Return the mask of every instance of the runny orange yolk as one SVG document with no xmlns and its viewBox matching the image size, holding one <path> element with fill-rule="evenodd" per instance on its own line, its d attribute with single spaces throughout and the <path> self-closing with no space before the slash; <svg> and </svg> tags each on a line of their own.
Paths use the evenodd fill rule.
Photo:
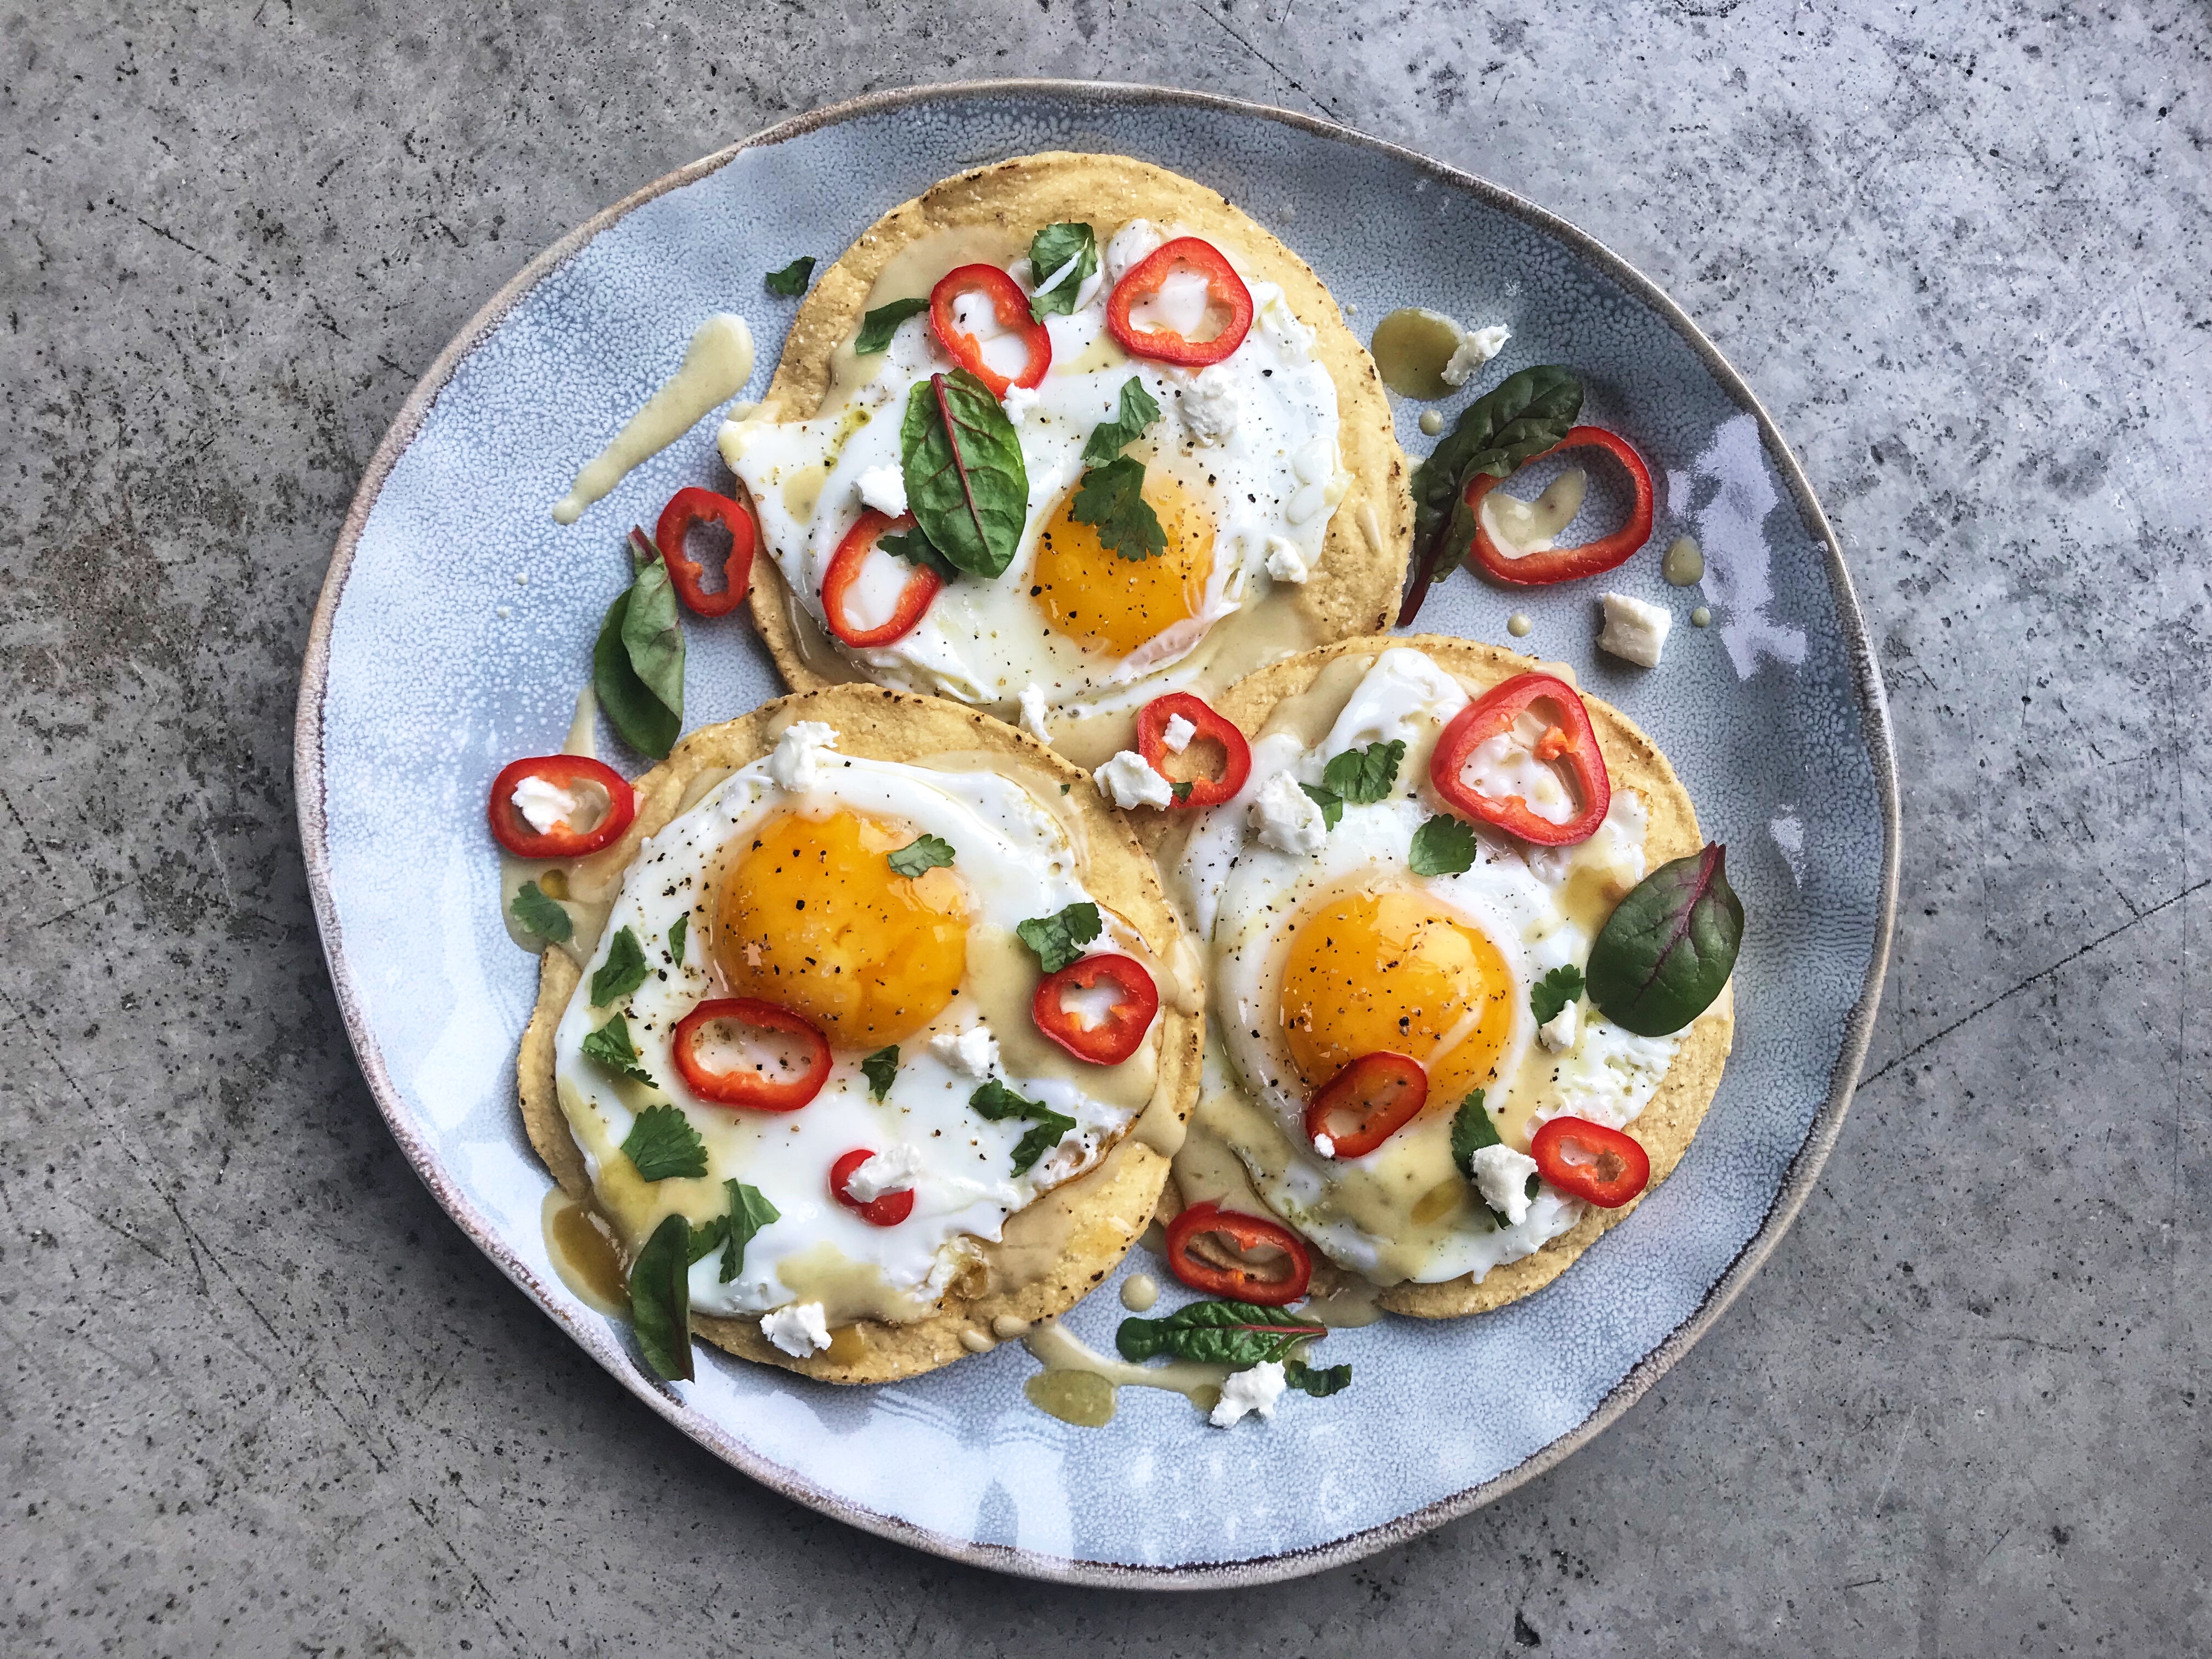
<svg viewBox="0 0 2212 1659">
<path fill-rule="evenodd" d="M 1164 553 L 1141 560 L 1125 559 L 1102 544 L 1097 527 L 1071 517 L 1076 491 L 1071 491 L 1041 532 L 1031 579 L 1035 598 L 1052 629 L 1090 649 L 1124 657 L 1171 626 L 1200 614 L 1212 568 L 1214 525 L 1206 508 L 1165 468 L 1147 466 L 1141 494 L 1159 519 L 1167 542 Z"/>
<path fill-rule="evenodd" d="M 907 830 L 851 811 L 822 817 L 786 815 L 760 829 L 721 878 L 716 904 L 714 954 L 729 982 L 729 995 L 758 998 L 790 1009 L 816 1024 L 836 1048 L 872 1049 L 911 1037 L 942 1012 L 958 991 L 966 965 L 968 908 L 964 886 L 951 868 L 940 867 L 911 878 L 893 872 L 885 856 L 915 838 Z"/>
<path fill-rule="evenodd" d="M 1516 988 L 1502 954 L 1486 933 L 1417 890 L 1336 894 L 1308 914 L 1291 938 L 1281 980 L 1280 1019 L 1289 1053 L 1310 1095 L 1357 1058 L 1382 1050 L 1406 1054 L 1427 1069 L 1431 1105 L 1454 1109 L 1471 1089 L 1488 1085 L 1511 1030 Z"/>
</svg>

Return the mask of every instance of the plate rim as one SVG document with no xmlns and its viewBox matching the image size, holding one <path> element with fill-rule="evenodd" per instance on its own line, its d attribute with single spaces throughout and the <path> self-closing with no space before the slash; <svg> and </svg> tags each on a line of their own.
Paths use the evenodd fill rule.
<svg viewBox="0 0 2212 1659">
<path fill-rule="evenodd" d="M 1893 733 L 1880 666 L 1838 539 L 1796 458 L 1755 392 L 1680 306 L 1630 262 L 1570 222 L 1482 177 L 1341 124 L 1255 100 L 1141 83 L 1015 77 L 933 83 L 860 94 L 775 123 L 653 180 L 569 230 L 519 270 L 446 344 L 410 392 L 369 460 L 342 526 L 311 621 L 294 722 L 295 808 L 311 902 L 338 1009 L 357 1063 L 390 1132 L 434 1198 L 477 1248 L 616 1379 L 690 1438 L 770 1490 L 869 1533 L 970 1565 L 1048 1582 L 1119 1589 L 1197 1589 L 1271 1584 L 1345 1565 L 1411 1540 L 1485 1505 L 1555 1467 L 1622 1415 L 1709 1330 L 1771 1253 L 1801 1212 L 1839 1133 L 1871 1042 L 1893 933 L 1901 857 L 1901 817 Z M 1574 250 L 1669 323 L 1738 408 L 1754 416 L 1765 453 L 1786 483 L 1803 526 L 1821 545 L 1864 732 L 1884 835 L 1881 888 L 1869 964 L 1848 1018 L 1826 1098 L 1759 1225 L 1694 1309 L 1616 1383 L 1578 1424 L 1492 1479 L 1326 1544 L 1230 1561 L 1159 1565 L 1095 1560 L 957 1537 L 856 1504 L 742 1446 L 672 1393 L 652 1385 L 617 1343 L 574 1320 L 553 1298 L 551 1290 L 493 1231 L 489 1220 L 447 1176 L 392 1082 L 357 1000 L 332 894 L 327 852 L 322 729 L 333 624 L 361 537 L 386 481 L 459 367 L 543 280 L 619 220 L 660 196 L 717 172 L 741 154 L 859 118 L 930 101 L 1057 94 L 1126 105 L 1169 104 L 1264 120 L 1389 157 L 1475 197 Z"/>
</svg>

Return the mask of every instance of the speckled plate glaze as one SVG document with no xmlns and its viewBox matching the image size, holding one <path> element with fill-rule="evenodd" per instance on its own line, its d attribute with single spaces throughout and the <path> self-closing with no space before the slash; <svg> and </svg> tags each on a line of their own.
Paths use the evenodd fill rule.
<svg viewBox="0 0 2212 1659">
<path fill-rule="evenodd" d="M 344 526 L 314 620 L 297 718 L 298 805 L 313 900 L 343 1013 L 369 1085 L 402 1147 L 460 1227 L 613 1375 L 711 1453 L 795 1498 L 869 1530 L 978 1565 L 1048 1578 L 1159 1588 L 1253 1583 L 1315 1571 L 1408 1539 L 1544 1471 L 1613 1419 L 1707 1328 L 1790 1224 L 1838 1129 L 1868 1041 L 1892 921 L 1899 841 L 1891 746 L 1880 678 L 1838 546 L 1799 469 L 1744 382 L 1658 289 L 1584 234 L 1501 190 L 1406 151 L 1285 112 L 1170 91 L 1018 82 L 872 96 L 784 124 L 659 182 L 580 228 L 516 276 L 431 367 L 375 455 Z M 696 1384 L 662 1387 L 635 1360 L 627 1329 L 581 1305 L 552 1272 L 538 1218 L 549 1180 L 522 1137 L 513 1060 L 537 975 L 501 931 L 483 791 L 505 760 L 558 746 L 603 610 L 627 579 L 621 536 L 681 485 L 720 479 L 709 417 L 565 531 L 546 516 L 574 473 L 676 366 L 693 325 L 711 309 L 741 310 L 759 337 L 758 397 L 797 303 L 765 295 L 762 274 L 804 252 L 831 258 L 884 210 L 965 167 L 1060 148 L 1129 153 L 1215 185 L 1296 247 L 1367 328 L 1395 306 L 1419 302 L 1515 333 L 1499 370 L 1563 361 L 1585 377 L 1589 417 L 1632 434 L 1663 488 L 1655 547 L 1607 581 L 1677 613 L 1664 668 L 1645 675 L 1595 654 L 1594 585 L 1513 597 L 1459 576 L 1431 597 L 1422 627 L 1501 641 L 1513 609 L 1536 618 L 1528 649 L 1562 659 L 1651 731 L 1680 769 L 1753 919 L 1738 971 L 1737 1050 L 1699 1137 L 1671 1181 L 1546 1291 L 1492 1316 L 1449 1323 L 1399 1321 L 1330 1337 L 1326 1357 L 1356 1365 L 1352 1396 L 1288 1402 L 1272 1425 L 1212 1431 L 1176 1395 L 1128 1389 L 1108 1429 L 1072 1429 L 1024 1402 L 1030 1358 L 1012 1346 L 904 1385 L 843 1391 L 702 1352 Z M 690 629 L 689 724 L 736 716 L 780 690 L 767 657 L 736 619 Z M 1687 531 L 1708 550 L 1703 593 L 1667 588 L 1656 549 Z M 1068 1316 L 1077 1333 L 1104 1346 L 1121 1313 L 1110 1284 Z M 1686 624 L 1699 599 L 1716 613 L 1710 630 Z M 1401 441 L 1426 450 L 1406 404 Z"/>
</svg>

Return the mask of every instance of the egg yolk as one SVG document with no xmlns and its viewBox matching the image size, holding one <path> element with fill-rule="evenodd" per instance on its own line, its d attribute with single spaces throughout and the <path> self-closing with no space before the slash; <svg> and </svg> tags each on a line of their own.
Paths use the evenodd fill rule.
<svg viewBox="0 0 2212 1659">
<path fill-rule="evenodd" d="M 1407 1054 L 1427 1069 L 1431 1103 L 1455 1109 L 1471 1089 L 1489 1084 L 1511 1030 L 1516 990 L 1503 955 L 1486 933 L 1416 890 L 1337 894 L 1308 914 L 1291 938 L 1281 978 L 1280 1019 L 1288 1051 L 1309 1095 L 1361 1055 L 1385 1050 Z"/>
<path fill-rule="evenodd" d="M 1163 553 L 1139 560 L 1124 558 L 1102 544 L 1097 526 L 1072 517 L 1076 492 L 1071 490 L 1041 532 L 1031 575 L 1033 595 L 1052 628 L 1088 649 L 1124 657 L 1170 627 L 1200 614 L 1212 568 L 1214 525 L 1204 507 L 1164 468 L 1147 466 L 1141 493 L 1159 520 L 1167 543 Z"/>
<path fill-rule="evenodd" d="M 925 1028 L 952 1001 L 965 973 L 968 908 L 963 885 L 951 868 L 939 867 L 911 878 L 893 872 L 885 856 L 915 839 L 908 830 L 851 811 L 824 816 L 784 815 L 759 830 L 722 877 L 717 898 L 713 951 L 733 995 L 759 998 L 796 1012 L 818 1026 L 835 1047 L 870 1049 L 904 1040 Z"/>
</svg>

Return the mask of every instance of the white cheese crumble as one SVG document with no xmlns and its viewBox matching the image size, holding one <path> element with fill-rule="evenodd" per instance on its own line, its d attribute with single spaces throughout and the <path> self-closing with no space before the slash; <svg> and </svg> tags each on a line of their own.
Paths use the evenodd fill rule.
<svg viewBox="0 0 2212 1659">
<path fill-rule="evenodd" d="M 1000 402 L 1011 422 L 1018 424 L 1025 415 L 1040 402 L 1042 394 L 1039 390 L 1010 384 Z"/>
<path fill-rule="evenodd" d="M 536 833 L 544 835 L 570 818 L 578 807 L 575 798 L 550 781 L 533 775 L 521 778 L 510 797 L 512 803 Z"/>
<path fill-rule="evenodd" d="M 987 1025 L 980 1024 L 962 1031 L 938 1033 L 930 1039 L 931 1054 L 950 1068 L 976 1079 L 985 1078 L 1000 1060 L 999 1047 Z"/>
<path fill-rule="evenodd" d="M 1325 1133 L 1315 1136 L 1312 1142 L 1315 1151 L 1324 1158 L 1334 1158 L 1335 1146 L 1333 1139 Z"/>
<path fill-rule="evenodd" d="M 1511 339 L 1510 330 L 1503 325 L 1492 325 L 1470 331 L 1462 331 L 1460 343 L 1440 374 L 1447 385 L 1455 387 L 1462 386 L 1480 368 L 1496 356 Z"/>
<path fill-rule="evenodd" d="M 1286 854 L 1310 856 L 1320 854 L 1326 842 L 1327 826 L 1322 806 L 1307 795 L 1290 771 L 1280 771 L 1269 777 L 1253 798 L 1247 818 L 1262 844 Z"/>
<path fill-rule="evenodd" d="M 1202 447 L 1222 444 L 1235 432 L 1242 410 L 1233 374 L 1223 367 L 1212 366 L 1200 372 L 1184 389 L 1177 400 L 1178 416 L 1193 444 Z"/>
<path fill-rule="evenodd" d="M 1544 1048 L 1553 1053 L 1563 1052 L 1573 1047 L 1579 1031 L 1579 1003 L 1571 1001 L 1553 1018 L 1539 1026 L 1537 1035 Z"/>
<path fill-rule="evenodd" d="M 1219 1401 L 1209 1417 L 1211 1425 L 1219 1427 L 1230 1427 L 1249 1414 L 1255 1413 L 1263 1420 L 1272 1420 L 1277 1402 L 1287 1387 L 1285 1365 L 1281 1361 L 1269 1361 L 1231 1375 L 1224 1383 Z"/>
<path fill-rule="evenodd" d="M 1474 1151 L 1469 1159 L 1470 1170 L 1486 1205 L 1505 1216 L 1508 1225 L 1518 1225 L 1526 1218 L 1530 1202 L 1526 1191 L 1527 1178 L 1537 1171 L 1535 1160 L 1499 1143 Z"/>
<path fill-rule="evenodd" d="M 1019 695 L 1019 720 L 1022 726 L 1042 741 L 1050 744 L 1051 738 L 1046 722 L 1047 700 L 1042 686 L 1032 683 L 1026 685 Z"/>
<path fill-rule="evenodd" d="M 817 1302 L 790 1304 L 775 1310 L 762 1318 L 759 1325 L 764 1337 L 779 1350 L 796 1358 L 805 1358 L 828 1348 L 830 1340 L 825 1321 L 823 1304 Z"/>
<path fill-rule="evenodd" d="M 1104 252 L 1104 266 L 1108 281 L 1117 284 L 1127 272 L 1163 246 L 1164 239 L 1150 222 L 1140 218 L 1126 224 L 1109 240 Z"/>
<path fill-rule="evenodd" d="M 1301 550 L 1287 538 L 1274 534 L 1267 538 L 1265 568 L 1270 578 L 1278 582 L 1302 585 L 1309 580 L 1310 568 Z"/>
<path fill-rule="evenodd" d="M 1659 665 L 1663 645 L 1673 623 L 1670 611 L 1627 596 L 1608 592 L 1601 597 L 1606 622 L 1596 642 L 1601 650 L 1648 669 Z"/>
<path fill-rule="evenodd" d="M 848 1176 L 844 1187 L 848 1196 L 859 1204 L 870 1203 L 886 1194 L 911 1188 L 922 1168 L 920 1150 L 903 1143 L 898 1143 L 875 1153 Z"/>
<path fill-rule="evenodd" d="M 1135 751 L 1125 750 L 1118 752 L 1093 775 L 1098 788 L 1124 811 L 1141 805 L 1164 809 L 1174 799 L 1171 783 Z"/>
<path fill-rule="evenodd" d="M 836 730 L 824 722 L 800 720 L 784 729 L 769 761 L 769 771 L 775 783 L 784 791 L 797 793 L 818 787 L 822 778 L 821 758 L 836 739 Z"/>
<path fill-rule="evenodd" d="M 859 495 L 864 506 L 895 519 L 907 513 L 908 504 L 902 469 L 898 466 L 885 465 L 871 468 L 861 473 L 857 482 Z"/>
<path fill-rule="evenodd" d="M 1180 714 L 1172 714 L 1162 732 L 1162 744 L 1170 752 L 1180 754 L 1185 752 L 1195 737 L 1196 728 L 1194 723 Z"/>
</svg>

